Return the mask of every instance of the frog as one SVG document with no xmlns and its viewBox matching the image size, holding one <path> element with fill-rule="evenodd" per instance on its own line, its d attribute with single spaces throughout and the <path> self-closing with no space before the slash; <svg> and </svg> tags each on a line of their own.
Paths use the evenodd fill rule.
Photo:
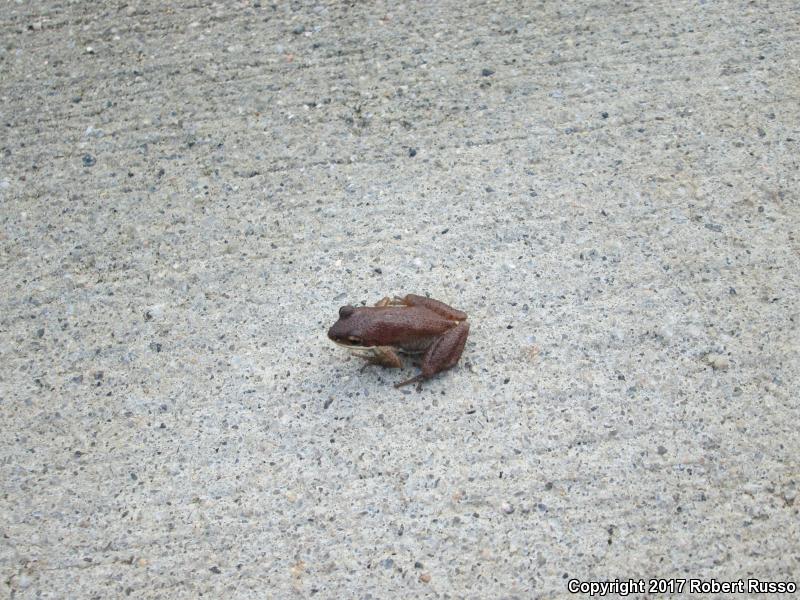
<svg viewBox="0 0 800 600">
<path fill-rule="evenodd" d="M 395 384 L 396 389 L 414 383 L 419 383 L 455 366 L 462 355 L 469 333 L 468 314 L 438 300 L 414 294 L 407 294 L 402 297 L 385 297 L 372 306 L 357 307 L 350 305 L 340 306 L 338 319 L 327 333 L 329 339 L 367 361 L 367 365 L 374 364 L 392 368 L 402 368 L 403 364 L 397 352 L 408 354 L 422 354 L 421 371 L 417 376 Z"/>
</svg>

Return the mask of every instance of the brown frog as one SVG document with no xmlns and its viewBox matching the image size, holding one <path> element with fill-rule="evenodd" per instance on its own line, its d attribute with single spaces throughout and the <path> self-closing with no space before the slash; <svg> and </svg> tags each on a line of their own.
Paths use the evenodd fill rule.
<svg viewBox="0 0 800 600">
<path fill-rule="evenodd" d="M 424 353 L 420 375 L 394 385 L 398 387 L 427 379 L 440 372 L 451 368 L 457 363 L 463 351 L 469 332 L 467 314 L 434 299 L 408 293 L 404 298 L 384 298 L 373 307 L 342 306 L 339 310 L 339 320 L 328 330 L 328 337 L 336 343 L 344 346 L 371 363 L 396 368 L 403 366 L 396 351 L 414 354 Z"/>
</svg>

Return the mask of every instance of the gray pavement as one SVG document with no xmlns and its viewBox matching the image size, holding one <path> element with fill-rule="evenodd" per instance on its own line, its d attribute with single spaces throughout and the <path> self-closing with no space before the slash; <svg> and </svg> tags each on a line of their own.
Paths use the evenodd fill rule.
<svg viewBox="0 0 800 600">
<path fill-rule="evenodd" d="M 799 261 L 800 8 L 796 2 L 532 2 L 108 3 L 59 1 L 2 3 L 0 21 L 0 596 L 18 598 L 566 598 L 570 579 L 665 578 L 794 580 L 800 584 Z M 427 294 L 469 312 L 472 331 L 459 366 L 416 390 L 391 385 L 417 372 L 367 368 L 324 337 L 340 306 L 408 292 Z"/>
</svg>

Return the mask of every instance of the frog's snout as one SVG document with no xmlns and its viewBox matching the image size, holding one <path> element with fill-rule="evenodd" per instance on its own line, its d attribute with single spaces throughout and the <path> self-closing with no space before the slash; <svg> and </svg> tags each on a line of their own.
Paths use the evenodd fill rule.
<svg viewBox="0 0 800 600">
<path fill-rule="evenodd" d="M 350 347 L 364 345 L 352 319 L 347 318 L 354 314 L 355 309 L 351 306 L 344 306 L 339 311 L 340 317 L 328 331 L 328 338 L 338 344 Z"/>
<path fill-rule="evenodd" d="M 350 305 L 345 305 L 339 308 L 339 320 L 327 331 L 328 338 L 337 343 L 346 343 L 349 341 L 352 343 L 348 338 L 353 337 L 348 334 L 350 327 L 346 320 L 356 311 L 354 307 Z"/>
<path fill-rule="evenodd" d="M 338 324 L 338 320 L 337 323 L 330 327 L 327 333 L 327 337 L 331 340 L 335 342 L 338 341 L 338 335 L 336 330 L 336 326 Z"/>
<path fill-rule="evenodd" d="M 328 338 L 335 342 L 340 343 L 347 337 L 347 333 L 346 326 L 342 319 L 339 319 L 330 327 L 327 333 Z"/>
</svg>

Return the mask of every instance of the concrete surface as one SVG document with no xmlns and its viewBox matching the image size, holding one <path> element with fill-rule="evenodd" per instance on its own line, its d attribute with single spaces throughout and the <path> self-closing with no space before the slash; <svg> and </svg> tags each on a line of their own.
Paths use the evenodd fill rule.
<svg viewBox="0 0 800 600">
<path fill-rule="evenodd" d="M 578 2 L 297 3 L 55 2 L 4 3 L 0 11 L 0 194 L 0 596 L 40 598 L 565 598 L 568 580 L 632 578 L 800 579 L 798 394 L 800 11 L 796 2 Z M 368 369 L 324 338 L 339 306 L 407 292 L 426 293 L 469 312 L 473 330 L 460 366 L 416 391 L 390 385 L 415 372 Z"/>
</svg>

